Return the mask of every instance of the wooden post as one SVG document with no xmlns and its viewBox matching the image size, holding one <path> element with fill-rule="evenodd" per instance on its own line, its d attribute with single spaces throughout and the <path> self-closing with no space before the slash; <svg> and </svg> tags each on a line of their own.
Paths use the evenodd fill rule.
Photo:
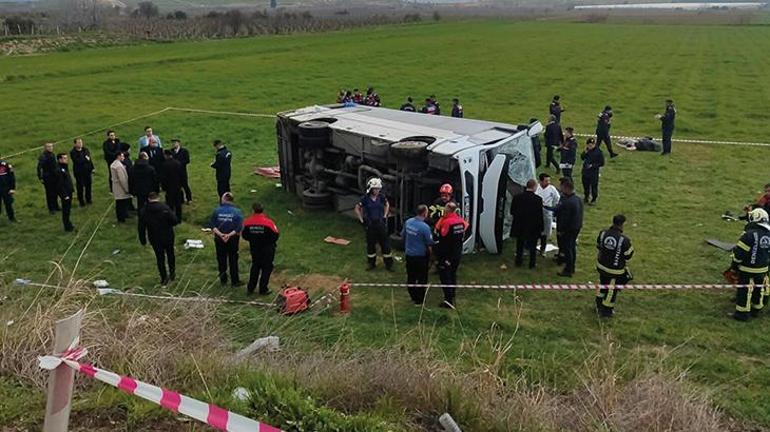
<svg viewBox="0 0 770 432">
<path fill-rule="evenodd" d="M 43 432 L 67 432 L 71 406 L 71 401 L 75 371 L 65 364 L 61 364 L 50 373 L 47 398 L 46 413 Z M 78 342 L 84 311 L 81 310 L 71 316 L 56 322 L 55 327 L 54 355 L 59 355 Z"/>
</svg>

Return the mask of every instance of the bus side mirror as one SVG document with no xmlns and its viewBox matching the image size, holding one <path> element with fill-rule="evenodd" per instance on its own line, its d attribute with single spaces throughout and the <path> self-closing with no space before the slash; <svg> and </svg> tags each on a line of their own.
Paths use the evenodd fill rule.
<svg viewBox="0 0 770 432">
<path fill-rule="evenodd" d="M 528 131 L 528 135 L 529 137 L 533 137 L 543 132 L 544 129 L 542 124 L 538 121 L 530 125 Z"/>
</svg>

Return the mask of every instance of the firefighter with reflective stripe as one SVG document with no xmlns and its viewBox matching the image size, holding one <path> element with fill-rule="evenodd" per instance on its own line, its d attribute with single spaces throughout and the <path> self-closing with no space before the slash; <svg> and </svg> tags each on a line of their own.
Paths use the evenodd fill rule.
<svg viewBox="0 0 770 432">
<path fill-rule="evenodd" d="M 354 210 L 359 220 L 364 227 L 366 232 L 367 252 L 368 270 L 373 270 L 376 266 L 377 253 L 376 248 L 379 243 L 385 266 L 388 271 L 392 271 L 393 263 L 393 258 L 390 243 L 387 220 L 389 216 L 390 206 L 386 197 L 381 194 L 382 186 L 382 180 L 378 178 L 371 178 L 367 183 L 366 195 L 356 205 Z"/>
<path fill-rule="evenodd" d="M 626 262 L 633 257 L 634 251 L 630 238 L 623 234 L 623 228 L 626 218 L 623 214 L 613 216 L 613 225 L 606 230 L 601 231 L 597 239 L 598 256 L 596 265 L 602 287 L 597 294 L 596 301 L 597 313 L 602 317 L 612 317 L 618 294 L 623 285 L 627 284 L 632 278 L 630 273 L 626 266 Z"/>
<path fill-rule="evenodd" d="M 445 214 L 436 224 L 435 228 L 438 238 L 438 243 L 434 248 L 439 275 L 442 285 L 457 285 L 457 280 L 456 275 L 462 255 L 464 236 L 469 224 L 457 213 L 457 204 L 453 202 L 448 202 L 445 207 Z M 444 287 L 444 300 L 439 306 L 445 308 L 455 309 L 455 288 Z"/>
<path fill-rule="evenodd" d="M 14 196 L 16 186 L 15 175 L 13 168 L 9 163 L 4 160 L 0 159 L 0 204 L 4 205 L 6 215 L 11 222 L 16 222 L 13 206 L 13 194 Z M 0 212 L 2 212 L 2 207 L 0 207 Z"/>
<path fill-rule="evenodd" d="M 259 284 L 259 295 L 267 295 L 271 293 L 269 289 L 269 282 L 271 274 L 273 270 L 273 264 L 279 233 L 278 229 L 274 222 L 264 214 L 263 206 L 259 203 L 254 203 L 252 207 L 253 211 L 253 215 L 249 217 L 244 221 L 244 225 L 242 233 L 242 238 L 249 242 L 252 261 L 249 280 L 247 287 L 247 293 L 251 295 Z"/>
<path fill-rule="evenodd" d="M 763 307 L 763 299 L 768 282 L 767 278 L 768 268 L 770 264 L 770 225 L 768 221 L 768 213 L 763 209 L 754 209 L 749 214 L 749 223 L 733 250 L 733 259 L 732 268 L 738 272 L 738 285 L 744 285 L 737 288 L 735 319 L 741 321 L 746 321 L 751 316 L 757 316 Z"/>
<path fill-rule="evenodd" d="M 439 188 L 439 197 L 435 199 L 429 208 L 429 214 L 426 222 L 429 226 L 434 227 L 437 221 L 443 217 L 446 211 L 445 208 L 448 203 L 453 202 L 453 188 L 451 184 L 445 183 Z"/>
</svg>

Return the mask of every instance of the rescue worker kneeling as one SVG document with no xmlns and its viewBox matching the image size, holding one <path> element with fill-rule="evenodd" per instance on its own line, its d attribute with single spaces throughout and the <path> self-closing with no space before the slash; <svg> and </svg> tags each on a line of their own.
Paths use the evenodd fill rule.
<svg viewBox="0 0 770 432">
<path fill-rule="evenodd" d="M 602 317 L 609 317 L 613 315 L 614 308 L 620 289 L 633 278 L 626 266 L 627 260 L 631 259 L 634 253 L 634 249 L 629 238 L 623 234 L 623 228 L 626 218 L 623 214 L 613 216 L 613 224 L 609 229 L 601 231 L 597 239 L 598 256 L 596 265 L 599 276 L 601 287 L 597 293 L 596 302 L 597 313 Z"/>
<path fill-rule="evenodd" d="M 736 299 L 736 308 L 734 318 L 740 321 L 747 321 L 750 316 L 757 316 L 764 304 L 763 299 L 767 282 L 767 274 L 770 263 L 770 227 L 768 213 L 763 209 L 754 209 L 748 215 L 749 221 L 744 232 L 733 249 L 733 257 L 732 268 L 738 272 L 738 285 Z"/>
<path fill-rule="evenodd" d="M 464 234 L 469 224 L 457 213 L 457 204 L 453 202 L 446 203 L 444 216 L 437 222 L 435 228 L 438 235 L 438 244 L 434 247 L 438 271 L 444 293 L 444 300 L 438 307 L 455 309 L 455 287 L 457 280 L 456 276 L 462 255 Z"/>
<path fill-rule="evenodd" d="M 390 207 L 389 203 L 386 197 L 380 193 L 382 188 L 382 181 L 378 178 L 372 178 L 367 183 L 366 195 L 356 205 L 354 210 L 360 222 L 365 228 L 366 235 L 368 270 L 373 270 L 376 266 L 377 253 L 375 248 L 379 243 L 386 269 L 392 272 L 393 260 L 388 232 L 387 220 L 389 215 Z"/>
</svg>

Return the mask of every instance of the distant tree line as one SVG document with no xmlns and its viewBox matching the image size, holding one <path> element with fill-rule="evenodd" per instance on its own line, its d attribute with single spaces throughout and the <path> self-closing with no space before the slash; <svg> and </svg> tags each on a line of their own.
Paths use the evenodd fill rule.
<svg viewBox="0 0 770 432">
<path fill-rule="evenodd" d="M 337 30 L 364 26 L 423 21 L 421 12 L 402 12 L 384 9 L 371 14 L 365 9 L 327 11 L 316 15 L 308 10 L 297 10 L 279 9 L 248 11 L 233 9 L 222 11 L 212 11 L 202 15 L 191 15 L 181 9 L 164 13 L 151 1 L 143 1 L 130 11 L 106 6 L 98 0 L 61 0 L 62 4 L 58 9 L 43 13 L 0 16 L 0 36 L 68 34 L 87 31 L 101 31 L 134 38 L 169 39 L 200 38 L 218 38 Z M 437 11 L 426 11 L 427 17 L 438 21 L 441 17 Z"/>
</svg>

